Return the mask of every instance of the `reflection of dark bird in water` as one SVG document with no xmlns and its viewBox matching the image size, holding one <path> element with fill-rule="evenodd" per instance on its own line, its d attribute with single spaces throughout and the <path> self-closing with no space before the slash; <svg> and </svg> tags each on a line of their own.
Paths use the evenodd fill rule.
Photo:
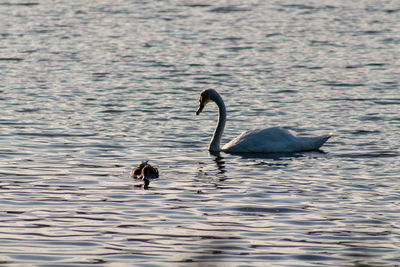
<svg viewBox="0 0 400 267">
<path fill-rule="evenodd" d="M 148 161 L 144 161 L 139 164 L 139 165 L 132 169 L 130 175 L 132 178 L 144 180 L 142 185 L 135 185 L 135 187 L 141 187 L 147 190 L 150 183 L 150 179 L 153 178 L 158 178 L 159 176 L 158 169 L 148 164 Z"/>
<path fill-rule="evenodd" d="M 143 183 L 144 184 L 137 184 L 133 186 L 136 188 L 140 188 L 147 189 L 149 188 L 150 180 L 147 178 L 145 177 L 142 179 Z"/>
</svg>

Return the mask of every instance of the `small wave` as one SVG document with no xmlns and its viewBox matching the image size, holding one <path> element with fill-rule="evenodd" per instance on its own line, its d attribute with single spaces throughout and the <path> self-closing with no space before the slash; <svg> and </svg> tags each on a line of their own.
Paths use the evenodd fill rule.
<svg viewBox="0 0 400 267">
<path fill-rule="evenodd" d="M 283 207 L 274 207 L 270 208 L 258 207 L 250 207 L 242 206 L 244 207 L 240 207 L 234 208 L 234 210 L 242 212 L 261 213 L 297 213 L 301 212 L 302 213 L 307 212 L 303 209 L 298 209 Z"/>
<path fill-rule="evenodd" d="M 41 108 L 22 108 L 24 109 L 16 110 L 16 112 L 25 113 L 33 113 L 37 112 L 41 110 Z"/>
<path fill-rule="evenodd" d="M 121 113 L 125 112 L 125 110 L 115 109 L 106 109 L 99 112 L 102 113 Z"/>
<path fill-rule="evenodd" d="M 25 60 L 23 58 L 13 57 L 2 57 L 1 56 L 0 61 L 21 61 Z"/>
<path fill-rule="evenodd" d="M 233 46 L 231 47 L 227 47 L 226 50 L 228 51 L 235 52 L 243 50 L 253 49 L 255 47 L 251 46 Z"/>
<path fill-rule="evenodd" d="M 17 132 L 16 135 L 23 136 L 28 136 L 47 137 L 89 137 L 96 136 L 96 134 L 75 134 L 57 133 L 49 133 L 43 132 L 39 133 L 33 132 Z"/>
<path fill-rule="evenodd" d="M 272 37 L 279 36 L 283 34 L 276 32 L 274 33 L 270 33 L 265 35 L 265 37 L 269 38 Z"/>
<path fill-rule="evenodd" d="M 196 3 L 187 3 L 183 4 L 183 6 L 192 7 L 208 7 L 212 6 L 208 4 Z"/>
<path fill-rule="evenodd" d="M 360 117 L 360 120 L 363 121 L 379 121 L 384 120 L 384 117 L 377 116 L 373 115 L 368 115 Z"/>
<path fill-rule="evenodd" d="M 273 94 L 285 94 L 298 93 L 298 90 L 288 89 L 283 89 L 274 91 L 270 92 Z"/>
<path fill-rule="evenodd" d="M 16 3 L 6 2 L 4 3 L 0 3 L 1 6 L 36 6 L 40 4 L 37 2 L 26 2 Z"/>
<path fill-rule="evenodd" d="M 341 45 L 328 41 L 324 41 L 312 40 L 310 43 L 311 46 L 328 46 L 339 47 L 343 47 L 345 46 Z"/>
<path fill-rule="evenodd" d="M 341 101 L 352 101 L 357 102 L 361 101 L 359 102 L 368 101 L 373 101 L 377 99 L 375 98 L 349 98 L 345 97 L 347 98 L 333 98 L 326 100 L 329 101 L 334 101 L 332 102 Z"/>
<path fill-rule="evenodd" d="M 384 105 L 400 105 L 400 99 L 386 99 L 388 100 L 384 99 L 386 100 L 378 100 L 374 101 L 375 104 Z"/>
<path fill-rule="evenodd" d="M 375 134 L 378 134 L 382 131 L 376 130 L 354 130 L 356 131 L 351 131 L 352 134 L 359 135 Z"/>
<path fill-rule="evenodd" d="M 400 155 L 396 152 L 388 151 L 375 151 L 377 152 L 363 153 L 346 153 L 337 155 L 340 157 L 349 158 L 390 158 L 397 157 Z"/>
<path fill-rule="evenodd" d="M 326 86 L 339 87 L 358 87 L 365 86 L 365 84 L 361 83 L 345 83 L 333 81 L 330 81 L 322 84 Z"/>
<path fill-rule="evenodd" d="M 222 13 L 240 12 L 246 11 L 250 11 L 251 10 L 247 8 L 243 8 L 234 6 L 224 6 L 215 8 L 209 10 L 209 12 Z"/>
<path fill-rule="evenodd" d="M 366 64 L 362 64 L 348 65 L 344 68 L 349 69 L 353 69 L 367 67 L 382 67 L 388 65 L 384 63 L 368 63 Z"/>
</svg>

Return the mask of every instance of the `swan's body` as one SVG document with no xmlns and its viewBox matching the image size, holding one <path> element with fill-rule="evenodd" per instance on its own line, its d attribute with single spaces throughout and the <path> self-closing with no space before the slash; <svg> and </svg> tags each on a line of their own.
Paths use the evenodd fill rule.
<svg viewBox="0 0 400 267">
<path fill-rule="evenodd" d="M 226 110 L 225 105 L 220 95 L 214 89 L 206 89 L 201 93 L 199 103 L 199 108 L 196 114 L 199 115 L 208 102 L 212 101 L 216 103 L 219 109 L 219 119 L 210 144 L 209 147 L 209 151 L 214 152 L 245 153 L 269 153 L 292 152 L 318 150 L 331 136 L 332 134 L 314 137 L 298 137 L 292 132 L 279 127 L 275 127 L 251 130 L 244 132 L 221 148 L 220 147 L 220 141 L 224 130 L 226 119 Z"/>
</svg>

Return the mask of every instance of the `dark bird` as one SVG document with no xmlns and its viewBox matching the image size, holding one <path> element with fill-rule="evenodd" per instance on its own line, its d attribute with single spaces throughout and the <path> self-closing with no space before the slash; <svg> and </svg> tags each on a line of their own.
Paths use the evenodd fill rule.
<svg viewBox="0 0 400 267">
<path fill-rule="evenodd" d="M 134 168 L 132 170 L 129 175 L 133 178 L 138 179 L 143 179 L 144 177 L 148 179 L 154 178 L 158 178 L 159 176 L 159 174 L 158 169 L 148 164 L 148 161 L 143 161 Z"/>
<path fill-rule="evenodd" d="M 139 185 L 135 185 L 135 187 L 140 187 L 146 189 L 148 189 L 150 183 L 150 179 L 159 177 L 158 169 L 148 164 L 148 161 L 143 161 L 134 168 L 132 170 L 130 174 L 131 177 L 135 179 L 139 179 L 143 180 L 143 184 Z"/>
</svg>

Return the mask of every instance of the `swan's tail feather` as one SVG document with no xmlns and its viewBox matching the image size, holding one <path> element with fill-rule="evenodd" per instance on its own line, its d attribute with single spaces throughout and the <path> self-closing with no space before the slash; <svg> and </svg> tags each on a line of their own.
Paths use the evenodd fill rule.
<svg viewBox="0 0 400 267">
<path fill-rule="evenodd" d="M 303 141 L 303 146 L 302 150 L 318 150 L 327 140 L 333 136 L 332 132 L 331 134 L 324 135 L 315 137 L 302 137 Z"/>
<path fill-rule="evenodd" d="M 333 134 L 332 133 L 322 136 L 319 144 L 317 149 L 322 146 L 325 142 L 333 136 Z"/>
</svg>

